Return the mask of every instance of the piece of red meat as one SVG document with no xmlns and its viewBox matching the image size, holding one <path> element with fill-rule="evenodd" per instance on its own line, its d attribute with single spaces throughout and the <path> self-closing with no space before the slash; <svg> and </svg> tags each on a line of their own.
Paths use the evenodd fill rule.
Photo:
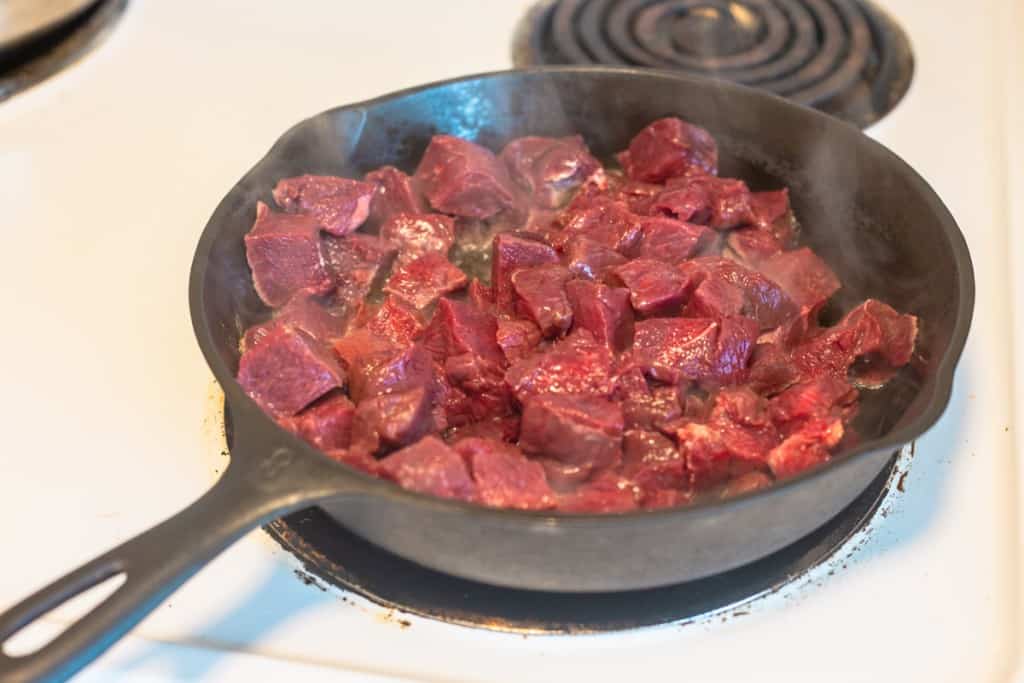
<svg viewBox="0 0 1024 683">
<path fill-rule="evenodd" d="M 566 247 L 566 264 L 571 273 L 576 276 L 593 280 L 603 280 L 609 271 L 626 263 L 627 259 L 613 249 L 586 237 L 576 237 L 569 241 Z"/>
<path fill-rule="evenodd" d="M 688 317 L 720 319 L 731 316 L 741 316 L 747 305 L 747 299 L 744 291 L 723 278 L 715 277 L 707 277 L 695 288 L 690 296 L 683 314 Z"/>
<path fill-rule="evenodd" d="M 563 250 L 573 238 L 585 237 L 625 255 L 629 255 L 641 237 L 641 227 L 645 218 L 631 212 L 624 203 L 603 199 L 595 202 L 583 209 L 566 211 L 563 231 L 557 237 L 555 245 Z"/>
<path fill-rule="evenodd" d="M 317 401 L 296 415 L 279 418 L 278 423 L 313 446 L 323 451 L 348 448 L 351 440 L 351 431 L 355 408 L 354 404 L 341 391 L 329 395 Z"/>
<path fill-rule="evenodd" d="M 497 342 L 497 321 L 493 315 L 465 302 L 446 298 L 440 300 L 424 337 L 424 344 L 436 359 L 443 362 L 449 356 L 469 353 L 483 358 L 495 364 L 501 364 L 503 360 L 503 353 Z"/>
<path fill-rule="evenodd" d="M 623 462 L 622 473 L 634 483 L 642 501 L 655 495 L 657 491 L 668 489 L 681 490 L 689 487 L 689 478 L 684 457 L 670 439 L 657 432 L 638 429 L 625 431 L 623 439 Z"/>
<path fill-rule="evenodd" d="M 784 188 L 780 190 L 751 193 L 750 204 L 753 215 L 753 226 L 770 234 L 785 248 L 789 248 L 796 235 L 796 224 L 790 206 L 788 189 Z"/>
<path fill-rule="evenodd" d="M 437 437 L 427 436 L 416 443 L 400 450 L 381 460 L 379 464 L 382 475 L 393 480 L 403 488 L 441 497 L 472 501 L 477 499 L 477 490 L 463 458 Z"/>
<path fill-rule="evenodd" d="M 776 343 L 770 343 L 764 344 L 758 343 L 753 348 L 748 366 L 747 383 L 753 390 L 763 395 L 770 396 L 777 394 L 800 380 L 800 374 L 791 361 L 789 352 L 781 345 Z"/>
<path fill-rule="evenodd" d="M 672 264 L 677 264 L 689 258 L 712 242 L 715 234 L 706 227 L 665 217 L 652 217 L 644 220 L 641 224 L 642 235 L 638 247 L 637 254 L 638 258 L 659 260 Z"/>
<path fill-rule="evenodd" d="M 459 440 L 453 447 L 467 462 L 477 489 L 479 500 L 482 504 L 493 507 L 533 510 L 550 509 L 556 505 L 556 496 L 547 482 L 543 467 L 538 463 L 527 459 L 516 446 L 497 440 L 470 437 Z"/>
<path fill-rule="evenodd" d="M 491 313 L 495 313 L 495 303 L 493 290 L 490 286 L 483 284 L 479 279 L 475 278 L 470 281 L 467 290 L 467 298 L 479 310 Z"/>
<path fill-rule="evenodd" d="M 677 384 L 682 381 L 698 379 L 708 374 L 717 356 L 718 323 L 710 319 L 684 318 L 653 318 L 636 323 L 632 353 L 634 362 L 651 378 L 671 384 Z"/>
<path fill-rule="evenodd" d="M 726 243 L 729 251 L 742 264 L 755 269 L 766 259 L 782 252 L 784 247 L 782 243 L 769 231 L 754 227 L 746 227 L 730 232 L 726 238 Z"/>
<path fill-rule="evenodd" d="M 515 302 L 515 294 L 512 284 L 512 274 L 519 269 L 542 265 L 559 263 L 558 254 L 552 247 L 535 239 L 508 233 L 500 233 L 494 237 L 492 245 L 492 270 L 491 285 L 493 289 L 496 303 L 501 310 L 509 311 Z"/>
<path fill-rule="evenodd" d="M 421 310 L 426 308 L 442 297 L 465 287 L 468 283 L 468 278 L 461 270 L 449 261 L 445 255 L 433 251 L 411 261 L 397 265 L 383 290 L 401 299 L 416 309 Z"/>
<path fill-rule="evenodd" d="M 273 190 L 274 201 L 284 210 L 293 213 L 304 213 L 313 217 L 324 231 L 337 236 L 343 236 L 354 231 L 366 221 L 376 188 L 373 184 L 335 176 L 302 175 L 297 177 L 281 179 Z"/>
<path fill-rule="evenodd" d="M 909 362 L 914 350 L 917 334 L 917 317 L 899 313 L 886 304 L 875 300 L 868 300 L 850 312 L 833 327 L 822 329 L 792 351 L 791 361 L 800 375 L 807 378 L 828 375 L 845 377 L 858 358 L 868 360 L 868 366 L 856 379 L 856 383 L 868 386 L 879 386 L 889 380 L 896 370 Z"/>
<path fill-rule="evenodd" d="M 375 396 L 387 393 L 398 393 L 417 387 L 431 388 L 434 382 L 434 360 L 421 343 L 414 343 L 407 346 L 393 347 L 380 351 L 372 350 L 356 357 L 352 363 L 348 363 L 349 383 L 349 393 L 356 402 Z"/>
<path fill-rule="evenodd" d="M 516 309 L 522 316 L 532 319 L 540 329 L 544 337 L 558 337 L 567 333 L 572 324 L 573 311 L 566 294 L 565 287 L 571 276 L 570 272 L 559 264 L 547 264 L 518 270 L 512 273 L 512 286 L 517 298 Z"/>
<path fill-rule="evenodd" d="M 313 218 L 299 214 L 289 214 L 272 211 L 263 202 L 258 202 L 254 225 L 244 238 L 247 261 L 251 270 L 254 288 L 265 304 L 272 307 L 282 306 L 297 293 L 302 290 L 315 294 L 328 292 L 332 285 L 320 251 L 319 226 Z"/>
<path fill-rule="evenodd" d="M 767 463 L 776 479 L 783 479 L 792 477 L 829 460 L 830 456 L 829 451 L 841 442 L 844 431 L 841 419 L 813 420 L 808 422 L 798 431 L 792 434 L 767 454 Z"/>
<path fill-rule="evenodd" d="M 629 290 L 583 280 L 576 280 L 567 283 L 565 287 L 566 294 L 572 307 L 575 327 L 588 330 L 598 343 L 606 345 L 615 352 L 625 351 L 632 343 L 634 328 L 634 315 L 630 303 Z"/>
<path fill-rule="evenodd" d="M 505 415 L 498 417 L 493 417 L 453 427 L 445 433 L 445 440 L 453 444 L 463 439 L 472 438 L 490 439 L 512 443 L 518 440 L 520 417 L 516 415 Z"/>
<path fill-rule="evenodd" d="M 716 342 L 716 353 L 707 374 L 699 378 L 704 386 L 719 386 L 733 384 L 747 380 L 750 359 L 756 342 L 758 330 L 756 321 L 743 317 L 724 317 L 719 322 L 719 330 Z"/>
<path fill-rule="evenodd" d="M 826 375 L 792 386 L 770 400 L 771 419 L 784 434 L 790 434 L 800 430 L 807 421 L 814 419 L 839 418 L 846 424 L 855 416 L 857 410 L 858 392 L 845 379 Z"/>
<path fill-rule="evenodd" d="M 618 159 L 628 176 L 635 180 L 654 183 L 660 183 L 671 177 L 699 174 L 717 174 L 718 154 L 716 142 L 707 130 L 673 117 L 654 121 L 638 133 L 631 141 L 626 151 L 619 154 Z"/>
<path fill-rule="evenodd" d="M 668 183 L 665 190 L 652 201 L 651 211 L 669 214 L 679 220 L 710 226 L 716 230 L 728 230 L 749 224 L 755 219 L 750 201 L 751 193 L 743 181 L 712 176 L 697 176 L 674 179 Z"/>
<path fill-rule="evenodd" d="M 705 279 L 711 278 L 721 279 L 741 289 L 745 296 L 744 314 L 758 321 L 761 330 L 771 330 L 781 325 L 799 314 L 799 309 L 779 285 L 773 282 L 760 273 L 728 259 L 716 257 L 699 257 L 681 264 L 677 267 L 695 286 Z"/>
<path fill-rule="evenodd" d="M 521 420 L 519 446 L 527 453 L 558 460 L 564 463 L 588 467 L 593 470 L 614 466 L 620 462 L 624 424 L 621 406 L 607 399 L 593 396 L 562 394 L 547 394 L 530 397 L 525 401 Z"/>
<path fill-rule="evenodd" d="M 403 213 L 394 215 L 381 226 L 380 237 L 394 244 L 398 249 L 398 262 L 407 262 L 429 253 L 438 253 L 446 257 L 455 240 L 455 222 L 452 217 L 441 214 L 418 213 L 420 214 Z"/>
<path fill-rule="evenodd" d="M 336 289 L 335 297 L 340 302 L 348 305 L 350 310 L 357 310 L 369 292 L 378 282 L 390 267 L 396 253 L 396 247 L 391 243 L 376 236 L 356 232 L 341 238 L 330 235 L 323 235 L 321 248 L 326 266 Z"/>
<path fill-rule="evenodd" d="M 679 387 L 661 385 L 650 387 L 640 368 L 634 367 L 623 372 L 618 376 L 613 398 L 622 405 L 626 429 L 653 430 L 680 417 L 682 405 L 680 399 Z"/>
<path fill-rule="evenodd" d="M 509 363 L 514 363 L 530 355 L 542 339 L 541 331 L 533 321 L 516 319 L 501 319 L 497 321 L 496 340 L 498 344 Z"/>
<path fill-rule="evenodd" d="M 372 315 L 365 325 L 368 330 L 398 344 L 408 344 L 422 337 L 426 326 L 426 322 L 419 311 L 413 309 L 396 297 L 387 296 L 379 307 L 374 310 Z"/>
<path fill-rule="evenodd" d="M 535 353 L 513 364 L 506 372 L 505 379 L 519 401 L 523 402 L 530 396 L 541 394 L 585 394 L 597 396 L 610 396 L 614 388 L 614 359 L 608 348 L 596 343 L 587 332 L 580 330 L 542 352 Z"/>
<path fill-rule="evenodd" d="M 376 224 L 381 224 L 400 213 L 416 214 L 425 212 L 427 208 L 420 194 L 414 185 L 412 178 L 393 166 L 383 166 L 365 175 L 364 181 L 375 185 L 375 192 L 371 205 L 371 218 Z"/>
<path fill-rule="evenodd" d="M 791 251 L 783 252 L 769 257 L 761 261 L 758 268 L 766 277 L 778 284 L 795 304 L 805 310 L 817 310 L 840 288 L 840 281 L 829 267 L 807 247 Z"/>
<path fill-rule="evenodd" d="M 374 452 L 383 449 L 400 447 L 413 443 L 427 435 L 436 428 L 429 388 L 422 386 L 403 391 L 377 395 L 364 399 L 357 404 L 352 425 L 352 446 Z"/>
<path fill-rule="evenodd" d="M 614 269 L 613 273 L 629 289 L 631 304 L 636 311 L 643 315 L 671 315 L 678 314 L 693 285 L 691 278 L 673 266 L 662 261 L 647 259 L 635 259 Z"/>
<path fill-rule="evenodd" d="M 348 448 L 344 449 L 338 449 L 328 450 L 324 452 L 327 457 L 338 462 L 361 471 L 372 476 L 380 476 L 380 469 L 379 462 L 371 453 L 364 449 L 360 448 Z"/>
<path fill-rule="evenodd" d="M 625 478 L 610 472 L 599 476 L 570 492 L 562 494 L 559 498 L 558 508 L 563 511 L 589 514 L 600 513 L 604 514 L 628 512 L 638 509 L 633 483 Z"/>
<path fill-rule="evenodd" d="M 584 183 L 566 208 L 571 212 L 610 201 L 624 205 L 629 211 L 641 215 L 648 215 L 653 198 L 665 188 L 660 184 L 640 182 L 625 177 L 621 171 L 599 171 Z"/>
<path fill-rule="evenodd" d="M 504 166 L 490 150 L 466 140 L 447 135 L 436 135 L 431 140 L 422 157 L 414 177 L 421 187 L 426 198 L 434 209 L 443 213 L 474 218 L 487 218 L 514 205 L 515 189 Z"/>
<path fill-rule="evenodd" d="M 318 341 L 326 344 L 344 336 L 349 324 L 351 317 L 346 309 L 328 306 L 323 297 L 310 294 L 305 291 L 300 291 L 287 302 L 282 308 L 278 309 L 272 319 L 264 323 L 250 327 L 245 333 L 240 347 L 243 352 L 261 342 L 272 329 L 286 325 L 304 332 Z"/>
<path fill-rule="evenodd" d="M 257 345 L 242 354 L 237 377 L 239 383 L 249 396 L 271 414 L 278 417 L 294 415 L 321 396 L 344 385 L 345 374 L 328 352 L 307 334 L 286 326 L 273 330 Z"/>
<path fill-rule="evenodd" d="M 570 194 L 592 175 L 601 169 L 601 165 L 590 153 L 580 135 L 560 138 L 526 137 L 516 139 L 507 144 L 500 154 L 500 158 L 506 165 L 512 179 L 528 192 L 531 201 L 544 208 L 553 209 L 563 205 Z"/>
</svg>

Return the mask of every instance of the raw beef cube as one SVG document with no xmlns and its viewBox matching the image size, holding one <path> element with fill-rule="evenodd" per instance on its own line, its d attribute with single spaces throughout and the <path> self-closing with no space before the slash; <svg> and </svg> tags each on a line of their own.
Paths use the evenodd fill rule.
<svg viewBox="0 0 1024 683">
<path fill-rule="evenodd" d="M 609 349 L 597 344 L 591 336 L 586 339 L 576 338 L 579 333 L 575 332 L 569 337 L 554 345 L 550 350 L 532 355 L 512 365 L 506 373 L 505 380 L 521 403 L 529 397 L 538 394 L 586 394 L 600 396 L 610 396 L 614 388 L 613 369 L 614 360 Z"/>
<path fill-rule="evenodd" d="M 424 212 L 427 208 L 421 196 L 414 186 L 412 178 L 393 166 L 383 166 L 365 175 L 364 181 L 373 184 L 376 189 L 371 206 L 371 217 L 376 223 L 380 224 L 388 220 L 396 214 L 405 213 L 415 214 Z"/>
<path fill-rule="evenodd" d="M 791 435 L 768 453 L 767 462 L 776 479 L 789 478 L 829 460 L 829 450 L 837 445 L 841 440 L 844 432 L 841 420 L 818 420 L 807 423 L 801 430 Z"/>
<path fill-rule="evenodd" d="M 634 318 L 627 289 L 609 287 L 605 285 L 582 280 L 568 282 L 565 289 L 573 310 L 573 317 L 576 327 L 589 331 L 598 343 L 606 345 L 615 352 L 624 351 L 632 342 L 634 326 Z"/>
<path fill-rule="evenodd" d="M 566 250 L 567 266 L 571 273 L 577 276 L 593 280 L 601 280 L 609 270 L 626 263 L 627 259 L 613 249 L 585 237 L 576 237 L 569 242 Z"/>
<path fill-rule="evenodd" d="M 630 479 L 636 487 L 642 501 L 655 495 L 657 491 L 667 489 L 681 490 L 689 487 L 689 478 L 684 458 L 671 440 L 656 432 L 641 430 L 629 430 L 624 433 L 623 444 L 623 475 Z"/>
<path fill-rule="evenodd" d="M 349 364 L 349 393 L 356 402 L 382 394 L 403 392 L 416 387 L 425 387 L 429 389 L 433 383 L 434 366 L 432 357 L 422 344 L 415 343 L 402 348 L 357 356 L 356 362 Z"/>
<path fill-rule="evenodd" d="M 699 317 L 719 319 L 724 317 L 741 315 L 746 305 L 746 297 L 743 290 L 722 278 L 708 277 L 701 282 L 693 292 L 688 302 L 685 313 L 688 317 Z"/>
<path fill-rule="evenodd" d="M 365 328 L 360 328 L 354 330 L 334 343 L 334 350 L 348 368 L 360 363 L 369 358 L 381 356 L 386 357 L 397 353 L 402 349 L 392 341 Z"/>
<path fill-rule="evenodd" d="M 744 314 L 757 320 L 762 331 L 776 328 L 799 314 L 799 309 L 782 289 L 778 285 L 759 273 L 728 259 L 713 257 L 700 257 L 679 265 L 679 270 L 695 284 L 706 278 L 720 278 L 744 291 L 746 299 Z"/>
<path fill-rule="evenodd" d="M 388 296 L 367 322 L 365 327 L 373 333 L 401 345 L 420 338 L 425 330 L 426 324 L 421 314 L 408 306 L 396 297 Z"/>
<path fill-rule="evenodd" d="M 749 227 L 730 232 L 726 239 L 726 244 L 738 261 L 750 267 L 756 268 L 765 260 L 783 251 L 783 244 L 769 231 L 753 227 Z"/>
<path fill-rule="evenodd" d="M 815 310 L 825 303 L 840 287 L 840 282 L 831 269 L 815 254 L 809 249 L 805 247 L 793 251 L 785 252 L 772 256 L 761 262 L 759 266 L 760 272 L 779 285 L 796 305 L 806 310 Z"/>
<path fill-rule="evenodd" d="M 528 460 L 517 447 L 497 440 L 477 438 L 465 438 L 456 443 L 453 448 L 466 460 L 477 488 L 480 502 L 491 507 L 534 510 L 553 508 L 557 500 L 546 479 L 543 467 L 539 463 Z"/>
<path fill-rule="evenodd" d="M 558 264 L 549 264 L 516 270 L 512 275 L 512 285 L 517 297 L 516 307 L 522 315 L 531 319 L 536 323 L 545 337 L 561 336 L 567 333 L 572 324 L 573 316 L 572 308 L 566 295 L 565 286 L 571 276 L 568 270 Z"/>
<path fill-rule="evenodd" d="M 384 291 L 401 299 L 413 307 L 421 310 L 431 305 L 441 297 L 465 287 L 468 282 L 467 276 L 447 259 L 445 255 L 437 253 L 429 253 L 414 260 L 402 264 L 397 267 L 385 286 Z"/>
<path fill-rule="evenodd" d="M 845 423 L 852 419 L 857 410 L 858 392 L 844 379 L 831 376 L 823 376 L 790 387 L 771 400 L 771 414 L 773 422 L 785 433 L 791 433 L 800 429 L 808 420 L 824 418 L 839 418 Z"/>
<path fill-rule="evenodd" d="M 758 330 L 756 321 L 741 317 L 724 317 L 719 322 L 719 329 L 716 346 L 717 352 L 711 367 L 701 379 L 703 384 L 721 385 L 734 383 L 745 380 L 748 374 L 747 370 L 752 352 L 756 342 Z"/>
<path fill-rule="evenodd" d="M 771 477 L 763 472 L 759 471 L 752 471 L 735 478 L 728 482 L 721 492 L 721 498 L 728 499 L 769 487 L 773 481 Z"/>
<path fill-rule="evenodd" d="M 635 180 L 654 183 L 662 182 L 671 177 L 698 174 L 717 174 L 718 153 L 715 141 L 708 131 L 674 117 L 660 119 L 648 125 L 632 139 L 627 150 L 619 155 L 618 159 L 629 177 Z"/>
<path fill-rule="evenodd" d="M 335 461 L 363 472 L 372 476 L 380 476 L 379 461 L 369 452 L 362 448 L 348 448 L 344 449 L 336 449 L 325 451 L 325 455 L 329 458 Z"/>
<path fill-rule="evenodd" d="M 525 137 L 510 141 L 499 155 L 507 167 L 513 180 L 528 192 L 532 201 L 545 208 L 554 209 L 564 204 L 568 195 L 602 167 L 590 153 L 580 135 L 561 138 Z"/>
<path fill-rule="evenodd" d="M 278 417 L 293 415 L 324 394 L 343 385 L 345 380 L 344 373 L 331 356 L 314 340 L 305 334 L 289 327 L 282 327 L 271 331 L 261 343 L 250 349 L 241 356 L 238 373 L 238 381 L 247 394 L 269 412 Z"/>
<path fill-rule="evenodd" d="M 382 448 L 391 448 L 404 446 L 419 440 L 435 428 L 429 391 L 422 386 L 398 393 L 382 394 L 358 402 L 353 421 L 352 434 L 352 447 L 362 447 L 372 452 Z"/>
<path fill-rule="evenodd" d="M 502 319 L 497 322 L 496 340 L 509 363 L 513 363 L 526 357 L 535 349 L 542 339 L 542 333 L 535 323 L 527 320 L 508 320 Z"/>
<path fill-rule="evenodd" d="M 685 456 L 690 488 L 699 492 L 721 484 L 729 479 L 766 466 L 766 460 L 771 442 L 766 439 L 759 439 L 756 431 L 729 425 L 716 424 L 710 425 L 692 422 L 677 429 L 676 438 L 680 451 Z"/>
<path fill-rule="evenodd" d="M 280 418 L 279 424 L 320 450 L 347 449 L 350 444 L 352 423 L 355 410 L 354 404 L 343 394 L 339 392 L 331 395 L 313 404 L 294 417 Z"/>
<path fill-rule="evenodd" d="M 691 280 L 673 266 L 662 261 L 647 259 L 636 259 L 612 271 L 629 289 L 631 302 L 634 309 L 643 315 L 672 314 L 678 313 L 689 292 Z"/>
<path fill-rule="evenodd" d="M 370 207 L 376 188 L 372 184 L 345 178 L 330 176 L 304 175 L 297 177 L 279 180 L 272 193 L 277 204 L 287 211 L 307 213 L 316 219 L 322 229 L 337 236 L 343 236 L 357 229 L 369 217 Z"/>
<path fill-rule="evenodd" d="M 515 415 L 507 415 L 478 421 L 449 429 L 444 436 L 447 442 L 455 444 L 464 439 L 473 438 L 487 439 L 506 442 L 513 442 L 518 439 L 519 429 L 519 417 Z"/>
<path fill-rule="evenodd" d="M 553 489 L 560 492 L 573 491 L 593 474 L 593 468 L 588 464 L 571 464 L 549 458 L 532 458 L 543 467 L 547 481 Z M 564 509 L 562 504 L 558 504 L 560 508 Z"/>
<path fill-rule="evenodd" d="M 497 342 L 497 322 L 494 316 L 465 302 L 442 298 L 440 301 L 424 337 L 424 344 L 437 360 L 442 361 L 449 356 L 470 353 L 496 364 L 502 364 L 503 354 Z"/>
<path fill-rule="evenodd" d="M 651 259 L 663 261 L 672 264 L 677 264 L 689 258 L 713 241 L 714 233 L 706 227 L 664 217 L 653 217 L 644 220 L 642 224 L 642 235 L 639 245 L 638 256 L 643 259 Z"/>
<path fill-rule="evenodd" d="M 327 235 L 323 236 L 322 249 L 328 272 L 331 276 L 336 288 L 336 297 L 343 302 L 348 302 L 350 308 L 356 308 L 390 266 L 396 252 L 395 246 L 389 242 L 372 235 L 354 233 L 342 238 Z"/>
<path fill-rule="evenodd" d="M 663 386 L 649 387 L 640 368 L 633 368 L 619 376 L 614 396 L 622 405 L 625 422 L 628 429 L 636 429 L 653 430 L 682 416 L 679 389 L 674 386 Z"/>
<path fill-rule="evenodd" d="M 514 272 L 519 269 L 547 264 L 556 264 L 560 261 L 557 252 L 547 244 L 531 239 L 507 233 L 500 233 L 494 237 L 493 244 L 491 285 L 494 291 L 495 300 L 500 309 L 509 310 L 514 303 L 515 297 L 511 279 Z"/>
<path fill-rule="evenodd" d="M 436 135 L 431 140 L 420 161 L 415 176 L 431 206 L 436 210 L 444 213 L 475 218 L 487 218 L 502 210 L 512 206 L 515 198 L 515 189 L 503 164 L 487 149 L 466 140 L 446 135 Z"/>
<path fill-rule="evenodd" d="M 790 208 L 789 194 L 787 188 L 778 191 L 756 192 L 752 193 L 750 199 L 754 226 L 769 233 L 785 247 L 789 247 L 796 235 L 796 228 L 794 216 Z"/>
<path fill-rule="evenodd" d="M 653 198 L 665 189 L 662 185 L 635 181 L 625 178 L 621 172 L 613 171 L 597 172 L 581 187 L 567 207 L 568 211 L 574 211 L 610 201 L 623 204 L 632 212 L 642 215 L 648 215 Z"/>
<path fill-rule="evenodd" d="M 244 239 L 248 264 L 252 272 L 253 285 L 264 303 L 272 307 L 281 306 L 300 290 L 306 290 L 311 293 L 324 293 L 330 289 L 332 282 L 325 267 L 320 249 L 319 228 L 315 220 L 307 216 L 280 213 L 272 211 L 262 202 L 258 202 L 255 223 Z"/>
<path fill-rule="evenodd" d="M 749 385 L 754 391 L 769 396 L 779 393 L 799 380 L 800 374 L 794 366 L 789 354 L 780 344 L 756 344 L 751 353 L 747 378 Z"/>
<path fill-rule="evenodd" d="M 622 203 L 605 200 L 580 210 L 568 212 L 565 219 L 564 228 L 556 245 L 560 248 L 566 247 L 571 240 L 580 236 L 585 237 L 623 254 L 628 254 L 636 245 L 641 235 L 641 228 L 644 218 L 633 213 Z"/>
<path fill-rule="evenodd" d="M 866 386 L 879 386 L 890 379 L 895 370 L 909 362 L 914 349 L 917 333 L 917 320 L 914 316 L 900 314 L 885 303 L 869 300 L 848 314 L 833 327 L 824 329 L 792 351 L 792 362 L 804 377 L 815 377 L 828 374 L 844 377 L 856 360 L 863 359 L 871 361 L 867 368 L 860 368 L 857 374 L 857 383 Z"/>
<path fill-rule="evenodd" d="M 328 343 L 343 336 L 350 320 L 346 311 L 328 307 L 321 298 L 301 290 L 283 306 L 270 321 L 252 327 L 247 330 L 242 341 L 242 352 L 260 343 L 273 328 L 286 325 L 302 331 L 322 343 Z"/>
<path fill-rule="evenodd" d="M 599 397 L 559 394 L 549 394 L 529 398 L 524 405 L 521 424 L 520 445 L 524 452 L 555 459 L 568 464 L 583 465 L 598 469 L 615 465 L 620 461 L 624 425 L 621 407 L 612 401 Z"/>
<path fill-rule="evenodd" d="M 737 387 L 722 390 L 715 395 L 712 409 L 709 418 L 712 422 L 721 423 L 728 423 L 750 427 L 762 428 L 770 426 L 772 422 L 770 415 L 769 403 L 762 397 L 747 387 Z"/>
<path fill-rule="evenodd" d="M 504 368 L 482 357 L 471 353 L 449 356 L 444 363 L 445 374 L 450 383 L 466 392 L 470 397 L 484 402 L 487 407 L 483 412 L 487 415 L 499 415 L 509 412 L 511 408 L 511 399 L 508 388 L 504 382 Z"/>
<path fill-rule="evenodd" d="M 463 458 L 439 439 L 433 436 L 427 436 L 418 442 L 392 454 L 380 461 L 380 468 L 383 475 L 393 480 L 403 488 L 436 496 L 471 501 L 477 498 L 476 487 L 471 478 Z"/>
<path fill-rule="evenodd" d="M 494 313 L 494 294 L 492 288 L 484 284 L 478 279 L 474 278 L 469 284 L 467 290 L 467 295 L 470 302 L 481 311 L 485 311 L 490 313 Z"/>
<path fill-rule="evenodd" d="M 691 380 L 706 376 L 718 356 L 717 344 L 718 324 L 714 320 L 690 318 L 656 318 L 638 322 L 635 327 L 633 359 L 651 378 L 675 385 L 683 380 Z"/>
<path fill-rule="evenodd" d="M 603 514 L 629 512 L 637 509 L 636 495 L 632 483 L 627 479 L 609 472 L 609 473 L 599 476 L 570 493 L 564 494 L 560 497 L 559 509 L 568 512 L 599 513 Z"/>
<path fill-rule="evenodd" d="M 446 257 L 455 240 L 455 221 L 449 215 L 424 213 L 418 214 L 403 213 L 395 215 L 383 223 L 379 236 L 395 245 L 398 249 L 398 258 L 400 262 L 407 262 L 429 253 L 438 253 Z"/>
<path fill-rule="evenodd" d="M 665 191 L 657 196 L 652 203 L 652 210 L 670 214 L 679 220 L 708 225 L 717 230 L 726 230 L 749 224 L 755 219 L 750 201 L 751 194 L 746 184 L 739 180 L 719 178 L 711 176 L 699 177 L 681 178 L 669 183 Z"/>
</svg>

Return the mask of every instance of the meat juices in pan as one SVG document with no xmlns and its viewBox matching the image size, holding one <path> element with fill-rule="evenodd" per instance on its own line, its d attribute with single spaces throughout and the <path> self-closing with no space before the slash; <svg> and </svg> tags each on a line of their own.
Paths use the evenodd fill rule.
<svg viewBox="0 0 1024 683">
<path fill-rule="evenodd" d="M 498 153 L 453 136 L 434 136 L 413 176 L 385 166 L 359 180 L 308 175 L 281 179 L 273 193 L 278 210 L 261 204 L 245 246 L 256 290 L 275 316 L 245 332 L 238 381 L 279 424 L 334 458 L 412 490 L 494 507 L 595 513 L 663 508 L 754 491 L 823 463 L 852 433 L 861 388 L 882 386 L 911 359 L 917 336 L 917 319 L 876 300 L 864 301 L 831 327 L 819 327 L 817 315 L 842 284 L 826 263 L 799 242 L 786 188 L 753 193 L 742 180 L 717 177 L 718 148 L 708 131 L 671 117 L 647 125 L 617 157 L 623 169 L 603 168 L 580 137 L 515 139 Z M 478 244 L 482 234 L 492 240 L 483 280 L 466 274 L 452 258 L 463 238 Z"/>
</svg>

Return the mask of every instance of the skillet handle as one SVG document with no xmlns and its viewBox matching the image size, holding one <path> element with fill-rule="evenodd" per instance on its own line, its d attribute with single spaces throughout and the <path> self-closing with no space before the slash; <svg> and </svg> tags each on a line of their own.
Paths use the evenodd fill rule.
<svg viewBox="0 0 1024 683">
<path fill-rule="evenodd" d="M 352 481 L 329 462 L 297 457 L 284 447 L 272 451 L 234 458 L 216 485 L 182 512 L 78 568 L 0 614 L 0 681 L 61 680 L 69 678 L 116 642 L 197 571 L 246 532 L 277 517 L 352 489 Z M 125 582 L 110 596 L 40 649 L 23 656 L 13 657 L 4 653 L 2 647 L 10 637 L 57 606 L 112 577 L 125 574 Z"/>
</svg>

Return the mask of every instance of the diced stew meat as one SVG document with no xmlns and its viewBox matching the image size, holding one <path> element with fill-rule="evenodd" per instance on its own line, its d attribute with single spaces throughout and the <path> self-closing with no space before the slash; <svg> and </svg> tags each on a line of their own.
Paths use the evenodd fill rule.
<svg viewBox="0 0 1024 683">
<path fill-rule="evenodd" d="M 818 316 L 842 284 L 829 265 L 808 247 L 798 245 L 798 229 L 786 188 L 753 192 L 742 180 L 718 177 L 718 147 L 709 132 L 676 118 L 664 118 L 645 127 L 616 158 L 622 169 L 602 167 L 580 136 L 513 139 L 498 153 L 451 135 L 434 136 L 416 169 L 378 168 L 360 180 L 312 175 L 281 179 L 272 192 L 277 209 L 260 202 L 245 245 L 255 290 L 274 315 L 244 333 L 237 381 L 281 425 L 337 461 L 418 492 L 500 508 L 595 513 L 655 509 L 747 494 L 825 463 L 844 444 L 852 443 L 861 390 L 881 387 L 911 360 L 917 343 L 918 319 L 870 298 L 827 327 Z"/>
</svg>

